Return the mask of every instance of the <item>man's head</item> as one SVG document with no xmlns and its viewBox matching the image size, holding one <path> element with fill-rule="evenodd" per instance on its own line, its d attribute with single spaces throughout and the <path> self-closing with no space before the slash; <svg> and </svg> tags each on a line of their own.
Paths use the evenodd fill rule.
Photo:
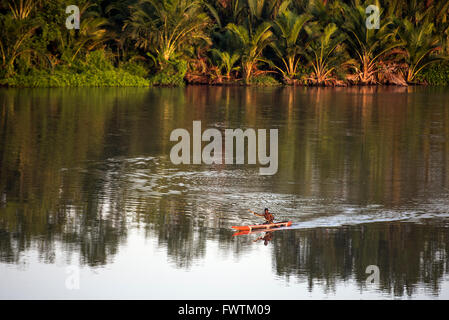
<svg viewBox="0 0 449 320">
<path fill-rule="evenodd" d="M 266 213 L 269 211 L 268 208 L 265 208 L 264 211 Z"/>
</svg>

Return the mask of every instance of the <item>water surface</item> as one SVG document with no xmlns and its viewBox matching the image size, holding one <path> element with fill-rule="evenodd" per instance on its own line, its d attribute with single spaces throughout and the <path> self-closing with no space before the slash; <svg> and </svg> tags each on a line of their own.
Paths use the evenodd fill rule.
<svg viewBox="0 0 449 320">
<path fill-rule="evenodd" d="M 0 298 L 190 298 L 259 299 L 268 291 L 271 299 L 328 298 L 335 299 L 356 298 L 449 298 L 449 89 L 426 87 L 394 88 L 259 88 L 190 86 L 185 88 L 0 89 Z M 279 167 L 276 175 L 259 176 L 259 165 L 173 165 L 170 160 L 170 132 L 177 127 L 191 130 L 193 120 L 201 120 L 203 128 L 279 129 Z M 273 232 L 271 241 L 263 241 L 264 233 L 234 236 L 230 226 L 259 223 L 260 219 L 248 213 L 248 209 L 260 211 L 269 207 L 277 219 L 294 221 L 290 229 Z M 80 269 L 80 289 L 68 290 L 67 282 L 72 266 Z M 366 283 L 366 268 L 371 265 L 379 266 L 379 283 Z"/>
</svg>

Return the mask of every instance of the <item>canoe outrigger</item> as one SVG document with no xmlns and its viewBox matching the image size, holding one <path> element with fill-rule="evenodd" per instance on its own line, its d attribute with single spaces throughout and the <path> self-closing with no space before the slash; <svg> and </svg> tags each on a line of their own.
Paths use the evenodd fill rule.
<svg viewBox="0 0 449 320">
<path fill-rule="evenodd" d="M 260 214 L 253 212 L 255 211 L 247 210 L 249 211 L 255 215 L 262 217 L 266 219 L 266 222 L 263 224 L 252 225 L 242 226 L 232 226 L 232 228 L 241 231 L 236 233 L 233 235 L 248 234 L 254 231 L 266 231 L 271 230 L 282 227 L 288 227 L 292 225 L 292 221 L 273 222 L 274 218 L 274 216 L 269 212 L 267 208 L 265 208 L 264 213 L 265 214 Z"/>
<path fill-rule="evenodd" d="M 235 233 L 234 232 L 233 236 L 244 235 L 255 234 L 253 233 L 270 232 L 280 230 L 284 230 L 284 227 L 288 227 L 292 225 L 292 221 L 283 221 L 285 222 L 274 223 L 270 225 L 266 224 L 262 225 L 238 226 L 235 226 L 231 227 L 239 231 Z"/>
<path fill-rule="evenodd" d="M 274 228 L 291 226 L 292 222 L 293 221 L 283 221 L 281 222 L 274 223 L 268 224 L 252 225 L 242 226 L 232 226 L 232 228 L 241 231 L 250 231 L 261 230 L 261 231 Z"/>
</svg>

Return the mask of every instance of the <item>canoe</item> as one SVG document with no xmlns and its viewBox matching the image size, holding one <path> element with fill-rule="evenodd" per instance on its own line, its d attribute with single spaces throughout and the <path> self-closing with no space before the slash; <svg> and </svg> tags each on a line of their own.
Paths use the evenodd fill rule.
<svg viewBox="0 0 449 320">
<path fill-rule="evenodd" d="M 233 236 L 248 235 L 262 233 L 272 232 L 286 230 L 285 227 L 273 227 L 275 228 L 263 229 L 255 229 L 251 231 L 248 230 L 244 231 L 238 231 L 233 234 Z"/>
<path fill-rule="evenodd" d="M 282 227 L 287 227 L 292 225 L 292 221 L 282 221 L 284 222 L 280 222 L 268 224 L 253 225 L 243 226 L 232 226 L 232 228 L 233 228 L 240 231 L 251 231 L 255 230 L 268 229 Z"/>
</svg>

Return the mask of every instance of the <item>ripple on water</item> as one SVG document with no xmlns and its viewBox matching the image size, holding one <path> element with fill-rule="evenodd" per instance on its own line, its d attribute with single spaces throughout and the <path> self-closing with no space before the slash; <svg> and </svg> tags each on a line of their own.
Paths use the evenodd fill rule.
<svg viewBox="0 0 449 320">
<path fill-rule="evenodd" d="M 254 167 L 214 166 L 200 166 L 174 167 L 166 157 L 138 157 L 132 158 L 119 157 L 97 162 L 90 162 L 87 166 L 70 169 L 82 174 L 88 175 L 102 185 L 102 192 L 98 197 L 105 202 L 117 197 L 117 192 L 122 194 L 129 212 L 145 206 L 152 199 L 168 199 L 181 202 L 185 206 L 179 211 L 196 218 L 218 217 L 228 224 L 235 223 L 259 223 L 260 219 L 248 213 L 248 209 L 261 212 L 267 206 L 279 220 L 291 220 L 295 223 L 293 228 L 335 227 L 375 222 L 398 221 L 409 221 L 418 222 L 424 219 L 435 218 L 448 218 L 449 199 L 440 198 L 424 203 L 414 202 L 409 206 L 387 207 L 376 203 L 356 205 L 346 203 L 344 199 L 329 199 L 292 193 L 282 193 L 266 192 L 270 180 L 258 174 L 258 169 Z M 64 167 L 64 172 L 71 171 Z"/>
</svg>

